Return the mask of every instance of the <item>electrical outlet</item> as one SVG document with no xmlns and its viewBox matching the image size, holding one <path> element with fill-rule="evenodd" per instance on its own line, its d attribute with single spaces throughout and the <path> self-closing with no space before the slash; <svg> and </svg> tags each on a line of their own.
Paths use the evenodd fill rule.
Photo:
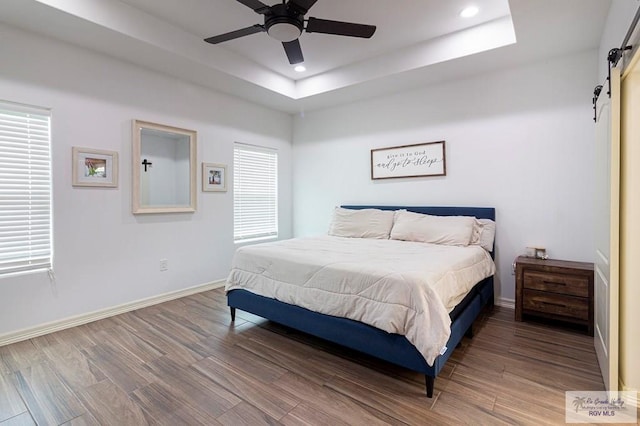
<svg viewBox="0 0 640 426">
<path fill-rule="evenodd" d="M 168 260 L 166 259 L 161 259 L 160 262 L 160 266 L 159 270 L 163 272 L 168 270 Z"/>
</svg>

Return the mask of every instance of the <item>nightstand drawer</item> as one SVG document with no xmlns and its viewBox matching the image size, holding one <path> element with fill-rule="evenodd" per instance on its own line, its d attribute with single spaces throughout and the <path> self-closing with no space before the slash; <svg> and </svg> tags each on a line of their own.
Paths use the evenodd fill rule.
<svg viewBox="0 0 640 426">
<path fill-rule="evenodd" d="M 589 281 L 587 277 L 554 273 L 549 273 L 533 271 L 524 271 L 524 281 L 523 285 L 525 289 L 531 289 L 569 295 L 584 297 L 589 297 Z"/>
<path fill-rule="evenodd" d="M 523 310 L 528 311 L 532 311 L 567 317 L 583 320 L 589 320 L 589 306 L 588 299 L 532 290 L 524 290 L 523 306 Z"/>
</svg>

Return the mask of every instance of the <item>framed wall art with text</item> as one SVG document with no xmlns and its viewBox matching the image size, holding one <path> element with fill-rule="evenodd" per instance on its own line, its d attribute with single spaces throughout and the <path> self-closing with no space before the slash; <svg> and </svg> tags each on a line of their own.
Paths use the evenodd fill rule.
<svg viewBox="0 0 640 426">
<path fill-rule="evenodd" d="M 371 149 L 371 180 L 381 179 L 434 176 L 446 176 L 445 141 L 432 142 L 385 148 Z"/>
</svg>

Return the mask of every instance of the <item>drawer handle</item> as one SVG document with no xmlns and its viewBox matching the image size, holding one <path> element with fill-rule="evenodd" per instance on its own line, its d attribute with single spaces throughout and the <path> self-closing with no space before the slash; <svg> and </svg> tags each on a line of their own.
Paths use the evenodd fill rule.
<svg viewBox="0 0 640 426">
<path fill-rule="evenodd" d="M 566 283 L 562 282 L 543 281 L 545 284 L 549 285 L 553 285 L 566 286 Z"/>
<path fill-rule="evenodd" d="M 540 301 L 542 304 L 556 306 L 564 308 L 566 308 L 566 304 L 543 301 Z"/>
</svg>

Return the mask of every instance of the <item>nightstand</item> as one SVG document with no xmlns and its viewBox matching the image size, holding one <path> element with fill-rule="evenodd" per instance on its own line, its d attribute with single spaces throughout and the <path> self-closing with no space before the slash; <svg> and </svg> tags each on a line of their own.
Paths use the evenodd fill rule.
<svg viewBox="0 0 640 426">
<path fill-rule="evenodd" d="M 524 316 L 532 316 L 567 322 L 585 326 L 588 333 L 593 336 L 594 312 L 594 267 L 592 263 L 576 262 L 550 259 L 544 260 L 521 256 L 516 259 L 515 265 L 516 283 L 516 306 L 515 317 L 516 321 L 522 321 Z"/>
</svg>

